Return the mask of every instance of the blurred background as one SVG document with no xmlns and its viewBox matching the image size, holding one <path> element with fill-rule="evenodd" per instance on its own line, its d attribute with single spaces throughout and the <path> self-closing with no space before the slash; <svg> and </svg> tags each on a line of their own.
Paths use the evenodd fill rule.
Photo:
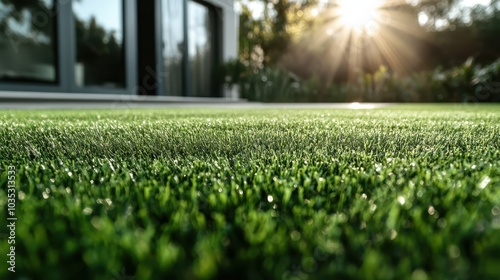
<svg viewBox="0 0 500 280">
<path fill-rule="evenodd" d="M 240 13 L 239 58 L 226 63 L 223 70 L 225 81 L 229 86 L 239 88 L 242 97 L 252 100 L 276 102 L 500 102 L 500 1 L 494 0 L 329 0 L 238 0 L 235 9 Z"/>
</svg>

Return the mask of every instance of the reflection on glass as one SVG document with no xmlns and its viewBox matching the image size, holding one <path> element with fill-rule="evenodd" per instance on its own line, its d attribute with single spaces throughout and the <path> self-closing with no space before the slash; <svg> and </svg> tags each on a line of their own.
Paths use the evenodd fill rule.
<svg viewBox="0 0 500 280">
<path fill-rule="evenodd" d="M 214 65 L 214 58 L 213 33 L 214 27 L 210 18 L 210 9 L 207 7 L 193 1 L 189 1 L 188 6 L 188 47 L 189 63 L 190 87 L 191 95 L 203 97 L 212 96 L 212 73 Z"/>
<path fill-rule="evenodd" d="M 78 1 L 73 1 L 73 10 L 75 22 L 76 34 L 76 54 L 75 77 L 77 86 L 101 86 L 113 88 L 124 87 L 125 68 L 124 64 L 123 45 L 123 0 L 80 0 Z"/>
<path fill-rule="evenodd" d="M 164 91 L 166 95 L 177 96 L 182 95 L 182 85 L 183 69 L 182 65 L 183 61 L 184 35 L 184 23 L 183 16 L 184 12 L 183 5 L 183 0 L 163 0 L 162 3 L 163 35 L 163 50 L 164 70 L 165 76 L 160 78 L 164 79 Z"/>
<path fill-rule="evenodd" d="M 2 0 L 0 3 L 0 81 L 31 82 L 45 82 L 54 83 L 57 81 L 56 68 L 56 53 L 55 18 L 54 1 L 48 0 L 41 1 L 35 0 L 27 0 L 23 1 L 15 0 Z"/>
</svg>

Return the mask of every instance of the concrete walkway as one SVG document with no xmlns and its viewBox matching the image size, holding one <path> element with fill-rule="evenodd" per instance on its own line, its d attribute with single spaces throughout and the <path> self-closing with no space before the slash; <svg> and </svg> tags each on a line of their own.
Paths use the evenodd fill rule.
<svg viewBox="0 0 500 280">
<path fill-rule="evenodd" d="M 393 104 L 369 103 L 281 103 L 266 103 L 252 102 L 202 103 L 157 103 L 159 104 L 149 103 L 110 102 L 20 102 L 14 102 L 4 103 L 0 102 L 0 110 L 30 110 L 53 109 L 112 109 L 167 108 L 186 108 L 241 109 L 329 109 L 375 109 L 390 106 Z"/>
<path fill-rule="evenodd" d="M 28 92 L 0 91 L 0 109 L 24 109 L 28 110 L 41 109 L 123 109 L 146 108 L 217 108 L 240 109 L 279 108 L 304 109 L 372 109 L 385 107 L 391 104 L 373 103 L 271 103 L 250 102 L 240 99 L 218 98 L 188 97 L 164 96 L 148 96 L 126 95 L 100 94 L 64 93 Z"/>
</svg>

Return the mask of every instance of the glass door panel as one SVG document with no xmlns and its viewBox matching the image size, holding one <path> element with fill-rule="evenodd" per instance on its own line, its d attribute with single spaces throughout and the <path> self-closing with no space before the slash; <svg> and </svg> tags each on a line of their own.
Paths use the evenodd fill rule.
<svg viewBox="0 0 500 280">
<path fill-rule="evenodd" d="M 206 97 L 213 96 L 213 71 L 215 59 L 214 36 L 214 25 L 211 16 L 211 9 L 208 7 L 193 1 L 188 1 L 188 46 L 190 87 L 191 95 L 199 97 Z"/>
<path fill-rule="evenodd" d="M 123 88 L 125 84 L 124 36 L 123 5 L 123 0 L 81 0 L 77 1 L 73 1 L 73 11 L 75 24 L 76 50 L 75 80 L 77 86 L 95 86 L 111 88 Z"/>
<path fill-rule="evenodd" d="M 162 28 L 163 32 L 162 37 L 162 45 L 163 65 L 164 69 L 162 78 L 164 86 L 164 94 L 170 96 L 183 96 L 183 64 L 184 46 L 185 42 L 184 37 L 184 7 L 183 0 L 162 0 Z"/>
</svg>

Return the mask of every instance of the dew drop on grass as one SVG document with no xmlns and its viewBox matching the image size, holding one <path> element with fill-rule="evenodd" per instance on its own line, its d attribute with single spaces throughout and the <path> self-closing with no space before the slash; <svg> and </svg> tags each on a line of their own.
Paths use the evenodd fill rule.
<svg viewBox="0 0 500 280">
<path fill-rule="evenodd" d="M 496 206 L 494 207 L 493 207 L 491 211 L 492 215 L 496 216 L 500 215 L 500 207 Z"/>
<path fill-rule="evenodd" d="M 451 258 L 456 258 L 460 257 L 460 249 L 455 245 L 450 245 L 448 248 L 448 253 Z"/>
<path fill-rule="evenodd" d="M 428 277 L 425 271 L 420 269 L 418 269 L 412 272 L 411 279 L 414 280 L 428 280 Z"/>
<path fill-rule="evenodd" d="M 404 205 L 406 201 L 404 197 L 403 196 L 399 196 L 398 199 L 397 199 L 400 204 L 400 205 Z"/>
<path fill-rule="evenodd" d="M 299 240 L 301 236 L 299 232 L 297 231 L 293 231 L 290 235 L 292 240 L 294 241 L 298 241 Z"/>
<path fill-rule="evenodd" d="M 441 228 L 446 228 L 447 224 L 447 220 L 444 218 L 440 218 L 438 221 L 438 226 Z"/>
<path fill-rule="evenodd" d="M 101 229 L 102 225 L 101 219 L 97 217 L 93 217 L 91 220 L 91 224 L 98 230 Z"/>
<path fill-rule="evenodd" d="M 480 191 L 476 189 L 472 191 L 472 195 L 476 197 L 480 194 Z"/>
<path fill-rule="evenodd" d="M 360 229 L 365 229 L 366 227 L 366 222 L 362 221 L 364 222 L 361 222 L 360 227 Z"/>
<path fill-rule="evenodd" d="M 112 163 L 111 162 L 110 160 L 109 165 L 110 169 L 114 172 L 115 172 L 115 169 Z"/>
<path fill-rule="evenodd" d="M 88 207 L 86 207 L 83 209 L 83 213 L 86 215 L 88 215 L 92 214 L 93 211 L 92 208 Z"/>
<path fill-rule="evenodd" d="M 132 214 L 133 210 L 132 206 L 129 205 L 126 210 L 125 212 L 125 216 L 130 216 Z"/>
<path fill-rule="evenodd" d="M 495 217 L 497 218 L 494 218 L 491 224 L 491 227 L 494 229 L 500 229 L 500 217 Z"/>
<path fill-rule="evenodd" d="M 491 180 L 487 175 L 482 181 L 479 186 L 482 190 L 483 189 L 488 185 Z"/>
<path fill-rule="evenodd" d="M 398 234 L 396 230 L 392 229 L 394 230 L 391 230 L 391 234 L 390 239 L 393 240 L 397 237 Z"/>
</svg>

